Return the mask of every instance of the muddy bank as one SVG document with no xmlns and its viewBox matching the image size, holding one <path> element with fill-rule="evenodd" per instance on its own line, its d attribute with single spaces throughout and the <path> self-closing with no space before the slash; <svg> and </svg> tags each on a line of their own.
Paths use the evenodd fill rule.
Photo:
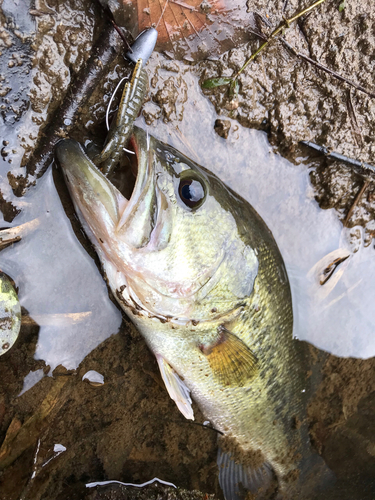
<svg viewBox="0 0 375 500">
<path fill-rule="evenodd" d="M 22 389 L 23 377 L 31 370 L 43 369 L 43 363 L 33 361 L 32 336 L 29 341 L 29 351 L 20 364 L 20 355 L 28 344 L 26 333 L 22 333 L 17 348 L 0 358 L 1 402 L 1 442 L 13 424 L 15 435 L 32 417 L 37 419 L 30 444 L 15 462 L 0 473 L 0 499 L 16 499 L 22 495 L 30 500 L 64 498 L 76 489 L 81 492 L 87 482 L 115 479 L 126 482 L 141 483 L 156 477 L 165 478 L 183 488 L 211 493 L 218 491 L 216 457 L 217 432 L 198 424 L 205 420 L 195 406 L 196 422 L 192 423 L 183 418 L 166 392 L 155 360 L 132 325 L 125 322 L 119 334 L 109 338 L 88 356 L 76 371 L 67 371 L 60 367 L 56 368 L 52 377 L 45 377 L 29 390 L 17 398 Z M 104 375 L 104 385 L 91 384 L 82 378 L 90 369 Z M 20 439 L 11 442 L 13 450 L 25 448 Z M 55 398 L 52 409 L 41 411 L 51 397 Z M 56 443 L 66 448 L 61 454 L 53 451 Z M 102 498 L 91 493 L 87 498 Z M 33 470 L 36 476 L 31 479 Z"/>
<path fill-rule="evenodd" d="M 351 98 L 360 132 L 358 137 L 348 109 L 348 93 L 350 87 L 291 54 L 280 41 L 274 41 L 248 67 L 239 78 L 240 87 L 237 107 L 232 110 L 224 88 L 206 92 L 220 114 L 235 117 L 242 125 L 267 129 L 273 142 L 285 150 L 294 150 L 299 140 L 310 140 L 346 155 L 371 163 L 375 157 L 374 133 L 375 101 L 363 92 L 351 89 Z M 371 92 L 375 92 L 373 79 L 374 65 L 373 55 L 375 46 L 375 10 L 372 1 L 357 1 L 345 2 L 345 8 L 340 11 L 338 1 L 327 1 L 291 25 L 284 37 L 295 49 L 366 88 Z M 266 36 L 282 22 L 282 16 L 291 17 L 312 3 L 305 1 L 285 1 L 281 0 L 266 4 L 258 0 L 247 0 L 247 11 L 260 13 L 266 22 L 257 21 L 255 28 L 261 28 Z M 254 34 L 252 42 L 230 51 L 222 56 L 219 61 L 201 65 L 202 80 L 215 76 L 230 76 L 239 70 L 246 60 L 259 47 L 260 41 Z"/>
</svg>

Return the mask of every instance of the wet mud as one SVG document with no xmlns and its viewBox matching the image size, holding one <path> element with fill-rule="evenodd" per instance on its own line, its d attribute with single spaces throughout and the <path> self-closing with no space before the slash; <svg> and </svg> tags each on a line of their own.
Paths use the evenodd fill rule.
<svg viewBox="0 0 375 500">
<path fill-rule="evenodd" d="M 151 498 L 186 499 L 221 498 L 216 466 L 217 432 L 203 425 L 204 418 L 194 406 L 195 423 L 186 421 L 169 398 L 159 374 L 156 361 L 131 323 L 124 317 L 120 330 L 98 346 L 72 371 L 60 366 L 52 369 L 41 359 L 35 359 L 40 328 L 24 308 L 21 333 L 14 347 L 0 359 L 0 500 Z M 298 145 L 300 140 L 310 140 L 346 155 L 375 164 L 375 102 L 369 96 L 349 87 L 291 54 L 279 41 L 275 41 L 241 74 L 238 98 L 233 102 L 224 86 L 205 93 L 220 116 L 215 125 L 216 132 L 225 140 L 234 131 L 233 118 L 242 125 L 266 130 L 278 151 L 295 161 L 309 161 L 314 195 L 323 209 L 334 208 L 339 219 L 352 229 L 352 247 L 371 244 L 375 234 L 375 195 L 372 175 L 364 176 L 346 166 L 316 157 Z M 5 223 L 11 223 L 24 207 L 22 194 L 27 193 L 35 179 L 27 177 L 25 168 L 69 89 L 70 82 L 87 60 L 103 25 L 102 14 L 88 1 L 40 0 L 26 5 L 22 15 L 11 10 L 8 0 L 0 3 L 0 109 L 1 163 L 0 206 Z M 319 367 L 307 412 L 311 441 L 337 477 L 337 488 L 326 498 L 369 500 L 375 497 L 375 444 L 373 426 L 375 411 L 375 360 L 343 359 L 323 353 L 310 347 L 311 366 Z M 345 2 L 345 9 L 339 10 L 339 1 L 328 1 L 293 25 L 285 34 L 285 39 L 299 51 L 374 92 L 375 11 L 371 0 Z M 229 76 L 238 70 L 259 44 L 259 39 L 252 35 L 249 42 L 218 56 L 215 61 L 203 61 L 191 66 L 157 54 L 150 62 L 150 94 L 142 112 L 146 123 L 170 122 L 176 125 L 183 119 L 187 97 L 186 72 L 194 72 L 201 81 L 214 76 Z M 129 75 L 130 69 L 120 55 L 112 63 L 106 76 L 80 111 L 78 121 L 69 134 L 83 143 L 90 137 L 100 145 L 105 135 L 105 110 L 115 84 L 123 76 Z M 268 35 L 284 16 L 289 17 L 306 6 L 307 2 L 247 0 L 247 14 L 258 11 L 267 21 L 261 29 Z M 165 478 L 187 491 L 150 487 L 145 490 L 113 485 L 86 489 L 85 484 L 94 481 L 116 480 L 135 483 L 147 481 L 154 477 Z M 81 231 L 59 172 L 54 179 L 67 214 L 80 241 L 95 260 L 94 251 Z M 90 369 L 104 375 L 104 385 L 81 379 Z M 347 218 L 359 192 L 368 179 L 366 189 Z"/>
<path fill-rule="evenodd" d="M 88 356 L 76 371 L 67 371 L 60 366 L 55 369 L 52 377 L 45 377 L 30 389 L 17 398 L 22 389 L 22 379 L 30 370 L 49 369 L 33 359 L 30 341 L 24 332 L 18 342 L 20 346 L 30 345 L 29 353 L 21 353 L 25 348 L 16 349 L 0 359 L 1 381 L 1 421 L 2 437 L 7 432 L 16 418 L 20 427 L 36 414 L 38 420 L 31 443 L 15 462 L 2 470 L 0 499 L 16 499 L 22 496 L 32 499 L 47 498 L 73 498 L 76 490 L 81 498 L 102 498 L 98 493 L 97 497 L 83 485 L 88 482 L 114 479 L 134 483 L 142 483 L 154 477 L 165 478 L 183 488 L 211 493 L 217 489 L 215 453 L 217 433 L 211 429 L 186 421 L 165 391 L 155 360 L 132 325 L 126 320 L 120 332 L 103 343 Z M 97 386 L 81 380 L 88 370 L 95 370 L 104 376 L 104 384 Z M 53 392 L 57 405 L 41 414 L 41 409 Z M 61 455 L 53 451 L 57 443 L 63 443 L 66 450 Z M 13 449 L 26 447 L 16 438 L 12 445 Z M 196 407 L 197 422 L 204 422 Z M 64 385 L 56 392 L 55 387 L 62 380 Z M 36 472 L 34 480 L 29 478 L 32 471 Z M 36 453 L 38 438 L 41 445 Z"/>
<path fill-rule="evenodd" d="M 228 109 L 228 95 L 222 87 L 212 92 L 206 91 L 219 113 L 233 117 L 246 126 L 267 128 L 272 140 L 284 150 L 294 149 L 300 140 L 312 141 L 351 157 L 357 157 L 362 161 L 373 162 L 375 154 L 374 141 L 374 124 L 375 102 L 366 93 L 357 91 L 314 66 L 296 57 L 279 41 L 275 40 L 247 68 L 239 77 L 240 89 L 236 109 Z M 375 35 L 374 30 L 375 12 L 372 1 L 345 2 L 345 9 L 339 10 L 339 2 L 327 1 L 291 25 L 285 32 L 285 38 L 295 49 L 343 76 L 366 88 L 371 94 L 375 92 L 373 77 L 373 49 L 375 45 Z M 266 3 L 258 0 L 247 0 L 247 12 L 260 14 L 263 20 L 255 19 L 252 28 L 267 35 L 282 22 L 282 16 L 289 18 L 308 6 L 310 2 L 290 1 L 286 3 L 282 0 Z M 258 47 L 260 41 L 254 34 L 252 42 L 225 53 L 217 62 L 204 63 L 202 79 L 217 76 L 230 76 L 239 70 L 248 58 Z M 349 89 L 360 135 L 356 136 L 356 126 L 352 123 L 348 107 L 348 93 Z"/>
<path fill-rule="evenodd" d="M 311 181 L 315 189 L 315 197 L 322 209 L 327 209 L 334 208 L 339 218 L 345 226 L 351 229 L 349 237 L 351 241 L 351 245 L 354 251 L 360 247 L 363 241 L 364 246 L 369 246 L 372 242 L 375 236 L 375 187 L 373 175 L 362 175 L 353 169 L 341 163 L 325 160 L 318 165 L 310 174 Z M 360 228 L 364 229 L 363 234 Z"/>
<path fill-rule="evenodd" d="M 137 492 L 133 488 L 120 485 L 110 485 L 103 487 L 99 487 L 87 496 L 87 500 L 126 500 L 130 499 L 139 500 L 215 500 L 215 496 L 196 491 L 187 491 L 180 488 L 178 490 L 168 487 L 146 487 Z"/>
</svg>

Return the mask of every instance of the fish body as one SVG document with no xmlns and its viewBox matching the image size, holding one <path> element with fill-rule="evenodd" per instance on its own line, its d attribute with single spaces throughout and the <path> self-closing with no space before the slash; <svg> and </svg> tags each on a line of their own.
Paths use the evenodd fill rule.
<svg viewBox="0 0 375 500">
<path fill-rule="evenodd" d="M 135 127 L 132 143 L 137 156 L 138 172 L 132 195 L 128 201 L 94 165 L 77 142 L 69 140 L 60 142 L 56 153 L 81 222 L 96 248 L 109 284 L 120 305 L 140 331 L 157 359 L 167 390 L 185 416 L 193 419 L 190 395 L 198 404 L 204 415 L 222 435 L 219 454 L 220 482 L 228 500 L 240 498 L 242 486 L 256 494 L 259 489 L 276 488 L 283 498 L 304 498 L 300 493 L 304 475 L 314 461 L 303 419 L 304 401 L 307 378 L 298 343 L 292 338 L 293 319 L 290 286 L 281 254 L 269 229 L 255 210 L 211 173 L 174 149 Z"/>
</svg>

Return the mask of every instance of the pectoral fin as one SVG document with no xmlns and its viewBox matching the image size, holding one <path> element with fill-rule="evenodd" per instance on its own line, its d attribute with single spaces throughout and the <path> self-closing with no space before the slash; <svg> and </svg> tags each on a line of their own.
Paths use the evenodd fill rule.
<svg viewBox="0 0 375 500">
<path fill-rule="evenodd" d="M 255 355 L 242 340 L 221 326 L 219 337 L 215 343 L 207 346 L 203 345 L 199 346 L 201 350 L 206 356 L 214 375 L 219 378 L 220 382 L 225 386 L 242 386 L 256 375 L 258 370 L 258 362 Z"/>
<path fill-rule="evenodd" d="M 156 355 L 157 360 L 161 374 L 167 390 L 170 396 L 175 402 L 181 413 L 188 419 L 194 420 L 194 413 L 191 405 L 192 401 L 190 397 L 190 391 L 175 371 L 165 360 L 162 356 Z"/>
</svg>

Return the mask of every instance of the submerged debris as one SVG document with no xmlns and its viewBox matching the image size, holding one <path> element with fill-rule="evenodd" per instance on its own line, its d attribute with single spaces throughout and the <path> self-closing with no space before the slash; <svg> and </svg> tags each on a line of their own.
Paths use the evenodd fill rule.
<svg viewBox="0 0 375 500">
<path fill-rule="evenodd" d="M 21 323 L 21 308 L 17 294 L 9 278 L 4 273 L 0 271 L 0 356 L 6 353 L 13 345 L 17 339 L 19 334 Z"/>
</svg>

